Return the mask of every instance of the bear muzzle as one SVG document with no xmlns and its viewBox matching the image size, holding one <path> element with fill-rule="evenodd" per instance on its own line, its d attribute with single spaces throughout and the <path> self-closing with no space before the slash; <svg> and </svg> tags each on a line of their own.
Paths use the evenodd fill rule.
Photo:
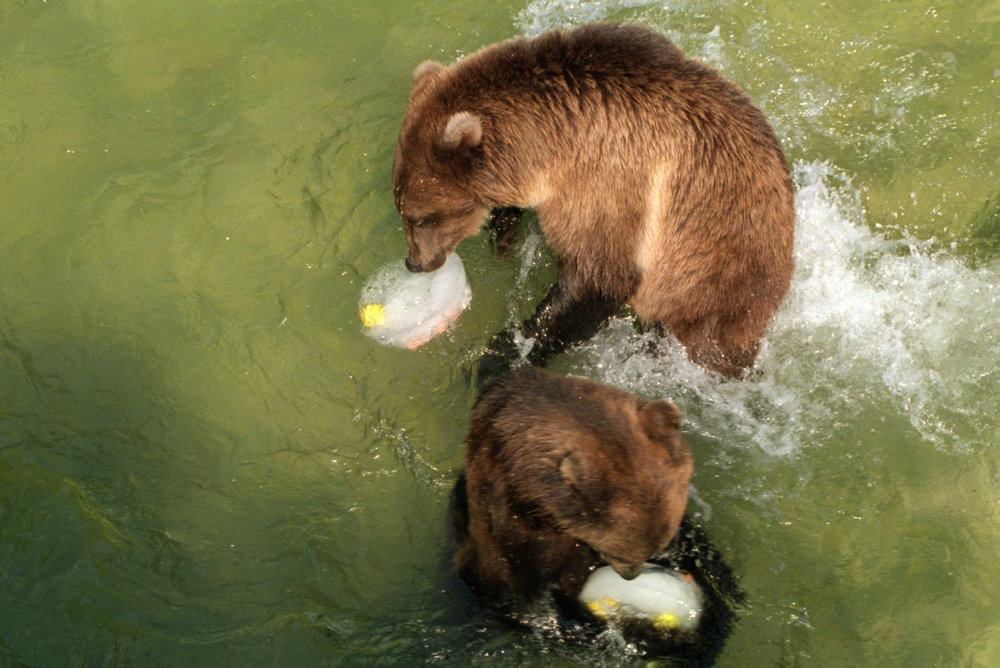
<svg viewBox="0 0 1000 668">
<path fill-rule="evenodd" d="M 409 254 L 405 259 L 404 263 L 407 269 L 411 272 L 418 273 L 435 271 L 441 267 L 447 259 L 448 253 L 442 253 L 437 255 L 429 261 L 424 261 L 414 260 Z"/>
<path fill-rule="evenodd" d="M 613 568 L 616 573 L 626 580 L 631 580 L 637 577 L 642 571 L 645 565 L 645 562 L 630 563 L 617 560 L 608 557 L 602 554 L 601 557 L 605 562 Z"/>
</svg>

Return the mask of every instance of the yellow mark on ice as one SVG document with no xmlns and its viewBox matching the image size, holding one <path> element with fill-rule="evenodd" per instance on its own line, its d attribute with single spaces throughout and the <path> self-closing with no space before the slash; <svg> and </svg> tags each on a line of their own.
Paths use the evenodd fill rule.
<svg viewBox="0 0 1000 668">
<path fill-rule="evenodd" d="M 360 317 L 364 327 L 370 327 L 379 326 L 385 324 L 386 320 L 384 309 L 382 305 L 378 303 L 371 303 L 363 306 L 360 310 Z"/>
</svg>

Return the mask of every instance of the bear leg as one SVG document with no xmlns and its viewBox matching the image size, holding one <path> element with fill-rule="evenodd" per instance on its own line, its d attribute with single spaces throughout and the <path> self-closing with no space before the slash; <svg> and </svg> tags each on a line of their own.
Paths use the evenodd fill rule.
<svg viewBox="0 0 1000 668">
<path fill-rule="evenodd" d="M 469 522 L 468 509 L 468 500 L 465 474 L 463 470 L 459 475 L 451 493 L 449 514 L 451 519 L 452 536 L 456 545 L 462 545 L 469 539 L 468 526 Z"/>
<path fill-rule="evenodd" d="M 710 371 L 729 379 L 739 379 L 744 377 L 754 364 L 760 347 L 760 338 L 740 337 L 719 327 L 710 327 L 704 323 L 700 326 L 680 328 L 675 326 L 671 328 L 685 349 L 692 362 Z"/>
<path fill-rule="evenodd" d="M 621 310 L 627 300 L 590 289 L 570 290 L 561 278 L 553 286 L 537 308 L 533 316 L 523 324 L 524 337 L 534 339 L 534 343 L 527 358 L 533 365 L 544 366 L 549 357 L 563 351 L 574 344 L 592 337 L 606 321 Z"/>
<path fill-rule="evenodd" d="M 575 292 L 567 287 L 564 280 L 560 279 L 553 286 L 537 308 L 533 316 L 522 324 L 522 331 L 525 339 L 534 340 L 526 359 L 533 365 L 544 366 L 550 357 L 581 341 L 591 338 L 608 319 L 620 311 L 628 299 L 608 295 L 595 290 L 579 290 Z M 510 371 L 522 355 L 514 329 L 508 328 L 494 336 L 483 355 L 479 358 L 475 384 L 481 393 L 491 380 Z"/>
<path fill-rule="evenodd" d="M 497 257 L 504 259 L 507 255 L 515 239 L 523 213 L 522 209 L 515 207 L 504 207 L 491 210 L 491 220 L 486 224 L 490 240 Z"/>
</svg>

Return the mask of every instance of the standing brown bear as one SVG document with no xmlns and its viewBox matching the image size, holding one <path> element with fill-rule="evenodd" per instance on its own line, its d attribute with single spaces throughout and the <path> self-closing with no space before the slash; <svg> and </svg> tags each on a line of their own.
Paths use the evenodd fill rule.
<svg viewBox="0 0 1000 668">
<path fill-rule="evenodd" d="M 647 401 L 588 379 L 559 376 L 528 366 L 501 378 L 486 389 L 471 413 L 465 468 L 453 494 L 452 521 L 457 542 L 456 562 L 461 576 L 484 603 L 519 618 L 573 602 L 592 568 L 606 562 L 625 578 L 635 577 L 648 559 L 665 548 L 677 532 L 684 513 L 693 462 L 679 431 L 680 414 L 670 401 Z"/>
<path fill-rule="evenodd" d="M 413 272 L 438 269 L 461 240 L 478 232 L 492 210 L 499 248 L 509 247 L 518 208 L 534 208 L 545 238 L 559 258 L 559 278 L 523 330 L 535 342 L 528 359 L 539 365 L 554 353 L 588 337 L 627 303 L 643 322 L 667 326 L 685 346 L 692 361 L 726 376 L 740 376 L 754 361 L 768 323 L 787 292 L 793 268 L 793 194 L 784 152 L 764 116 L 738 88 L 711 68 L 689 59 L 664 37 L 639 26 L 599 24 L 491 45 L 449 66 L 429 61 L 416 67 L 392 170 L 393 191 L 407 240 L 407 265 Z M 493 374 L 507 369 L 517 355 L 510 331 L 495 336 L 480 373 Z"/>
</svg>

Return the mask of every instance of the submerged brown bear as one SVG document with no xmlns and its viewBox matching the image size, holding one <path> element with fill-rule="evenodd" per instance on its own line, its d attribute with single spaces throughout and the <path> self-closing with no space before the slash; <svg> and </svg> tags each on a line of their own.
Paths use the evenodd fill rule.
<svg viewBox="0 0 1000 668">
<path fill-rule="evenodd" d="M 452 520 L 457 543 L 456 562 L 461 576 L 484 603 L 516 617 L 542 612 L 551 605 L 572 604 L 592 568 L 606 562 L 625 578 L 635 577 L 646 560 L 662 551 L 676 534 L 686 506 L 688 484 L 694 464 L 679 431 L 680 416 L 676 407 L 668 401 L 646 401 L 616 389 L 583 378 L 558 376 L 529 366 L 513 372 L 488 387 L 472 411 L 465 468 L 453 495 Z"/>
<path fill-rule="evenodd" d="M 593 334 L 610 317 L 629 304 L 641 320 L 670 328 L 696 363 L 728 376 L 738 376 L 753 363 L 768 323 L 787 292 L 793 267 L 793 193 L 783 150 L 763 115 L 738 88 L 711 68 L 689 59 L 664 37 L 638 26 L 600 24 L 492 45 L 449 66 L 428 61 L 415 68 L 409 104 L 402 123 L 392 174 L 395 202 L 404 222 L 409 269 L 428 272 L 440 266 L 461 240 L 478 232 L 493 211 L 493 230 L 501 250 L 510 245 L 519 209 L 534 208 L 545 238 L 559 258 L 559 279 L 523 329 L 535 341 L 528 360 L 539 365 L 554 353 Z M 485 374 L 506 370 L 515 356 L 511 331 L 496 336 L 482 361 Z"/>
</svg>

